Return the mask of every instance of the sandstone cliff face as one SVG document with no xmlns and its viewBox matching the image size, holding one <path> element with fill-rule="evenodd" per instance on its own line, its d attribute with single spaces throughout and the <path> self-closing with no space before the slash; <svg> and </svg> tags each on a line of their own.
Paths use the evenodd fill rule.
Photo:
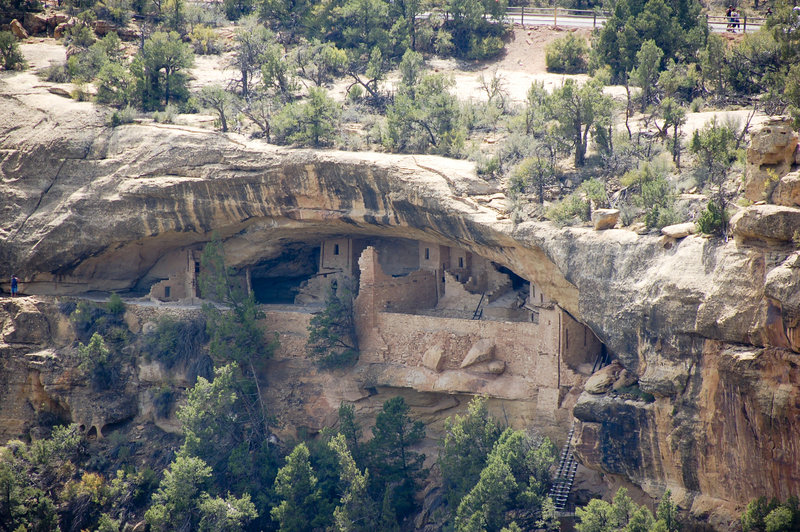
<svg viewBox="0 0 800 532">
<path fill-rule="evenodd" d="M 316 242 L 328 235 L 375 235 L 411 238 L 461 247 L 504 265 L 540 286 L 546 294 L 594 331 L 626 369 L 639 377 L 639 388 L 656 396 L 653 404 L 585 393 L 574 409 L 584 423 L 578 448 L 586 465 L 635 480 L 653 494 L 670 486 L 702 512 L 709 500 L 737 505 L 760 494 L 781 496 L 798 481 L 800 466 L 794 455 L 797 440 L 795 390 L 793 358 L 799 345 L 797 329 L 800 276 L 798 256 L 784 234 L 725 242 L 694 235 L 675 241 L 637 235 L 626 230 L 558 229 L 547 223 L 527 222 L 516 225 L 484 201 L 496 191 L 474 175 L 472 164 L 433 157 L 293 150 L 191 128 L 137 124 L 106 129 L 100 117 L 68 102 L 58 115 L 37 110 L 23 98 L 2 95 L 0 175 L 0 278 L 20 275 L 26 293 L 77 293 L 92 289 L 125 289 L 143 280 L 165 252 L 208 241 L 213 230 L 224 238 L 227 259 L 236 267 L 247 267 L 278 256 L 283 247 L 297 241 Z M 301 367 L 287 360 L 285 378 L 300 379 Z M 757 482 L 754 471 L 763 471 L 768 481 Z M 789 228 L 797 213 L 786 213 Z"/>
</svg>

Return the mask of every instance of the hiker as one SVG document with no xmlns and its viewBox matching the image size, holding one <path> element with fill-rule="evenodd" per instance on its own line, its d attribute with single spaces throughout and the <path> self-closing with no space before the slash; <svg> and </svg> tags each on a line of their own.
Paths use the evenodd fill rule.
<svg viewBox="0 0 800 532">
<path fill-rule="evenodd" d="M 727 24 L 726 29 L 728 31 L 732 31 L 733 21 L 732 13 L 734 8 L 730 5 L 727 9 L 725 16 L 727 20 Z"/>
<path fill-rule="evenodd" d="M 11 293 L 12 297 L 13 297 L 17 296 L 18 292 L 18 279 L 16 275 L 12 275 L 11 282 Z"/>
<path fill-rule="evenodd" d="M 738 9 L 735 8 L 732 12 L 731 15 L 733 31 L 735 34 L 740 25 L 740 15 Z"/>
</svg>

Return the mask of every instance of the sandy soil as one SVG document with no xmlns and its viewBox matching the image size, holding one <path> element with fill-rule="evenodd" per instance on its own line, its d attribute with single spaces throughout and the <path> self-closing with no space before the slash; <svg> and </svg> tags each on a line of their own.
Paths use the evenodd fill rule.
<svg viewBox="0 0 800 532">
<path fill-rule="evenodd" d="M 484 101 L 487 96 L 481 85 L 481 77 L 489 79 L 496 75 L 502 79 L 502 85 L 512 102 L 523 102 L 530 86 L 534 81 L 541 82 L 550 90 L 561 85 L 565 79 L 572 78 L 580 83 L 589 78 L 585 75 L 567 75 L 547 73 L 545 62 L 545 48 L 547 44 L 571 31 L 588 39 L 590 32 L 584 29 L 566 29 L 538 26 L 529 28 L 516 27 L 503 55 L 498 60 L 483 62 L 470 62 L 453 59 L 430 58 L 427 65 L 435 71 L 451 75 L 455 81 L 454 90 L 461 100 Z M 42 81 L 34 74 L 51 63 L 65 61 L 65 50 L 59 41 L 49 38 L 32 38 L 21 44 L 21 49 L 31 68 L 22 72 L 5 72 L 0 75 L 0 83 L 11 83 L 13 92 L 36 101 L 37 107 L 53 109 L 76 105 L 91 107 L 89 103 L 80 103 L 48 92 L 51 87 L 58 87 L 70 92 L 74 87 L 70 84 L 55 84 Z M 197 56 L 191 74 L 190 89 L 195 90 L 211 82 L 227 86 L 236 78 L 236 72 L 230 66 L 230 52 L 221 55 Z M 719 120 L 732 119 L 744 124 L 749 113 L 748 109 L 731 111 L 708 111 L 688 114 L 684 131 L 687 136 L 694 130 L 702 127 L 716 115 Z M 186 115 L 179 118 L 180 122 L 213 127 L 213 117 L 209 115 Z M 330 87 L 332 95 L 342 100 L 351 80 L 343 78 Z M 624 87 L 610 85 L 605 91 L 623 103 L 625 96 Z M 384 87 L 390 91 L 399 79 L 396 72 L 389 75 Z M 767 117 L 760 112 L 752 120 L 751 127 L 763 122 Z M 221 31 L 229 38 L 230 27 Z"/>
<path fill-rule="evenodd" d="M 542 82 L 549 91 L 559 86 L 569 77 L 582 82 L 589 78 L 585 75 L 571 75 L 547 73 L 545 61 L 545 49 L 546 45 L 572 31 L 588 39 L 590 34 L 589 30 L 566 29 L 537 26 L 525 29 L 517 27 L 501 58 L 493 62 L 470 63 L 449 59 L 445 60 L 435 59 L 429 62 L 433 69 L 452 74 L 455 80 L 456 91 L 460 99 L 482 101 L 486 99 L 486 95 L 481 87 L 480 78 L 491 79 L 495 73 L 503 79 L 503 87 L 508 93 L 512 101 L 523 102 L 533 81 Z"/>
</svg>

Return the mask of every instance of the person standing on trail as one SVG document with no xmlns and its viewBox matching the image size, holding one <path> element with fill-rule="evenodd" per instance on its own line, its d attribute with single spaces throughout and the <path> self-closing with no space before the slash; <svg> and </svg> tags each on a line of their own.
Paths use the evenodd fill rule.
<svg viewBox="0 0 800 532">
<path fill-rule="evenodd" d="M 727 20 L 727 31 L 731 31 L 732 30 L 733 22 L 732 11 L 733 13 L 733 7 L 730 5 L 727 9 L 725 16 Z"/>
<path fill-rule="evenodd" d="M 12 275 L 11 282 L 11 293 L 12 297 L 13 297 L 17 296 L 18 292 L 18 279 L 16 275 Z"/>
<path fill-rule="evenodd" d="M 734 8 L 733 12 L 731 14 L 733 31 L 735 34 L 737 30 L 740 26 L 740 16 L 739 12 L 737 8 Z"/>
</svg>

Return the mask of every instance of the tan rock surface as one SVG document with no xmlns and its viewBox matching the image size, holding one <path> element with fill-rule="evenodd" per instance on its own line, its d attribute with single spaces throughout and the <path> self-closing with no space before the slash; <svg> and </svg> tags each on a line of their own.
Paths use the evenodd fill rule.
<svg viewBox="0 0 800 532">
<path fill-rule="evenodd" d="M 30 92 L 15 94 L 11 88 L 30 73 L 11 73 L 0 81 L 0 131 L 4 152 L 0 167 L 0 278 L 6 291 L 10 274 L 20 275 L 30 293 L 80 293 L 92 289 L 121 290 L 156 280 L 157 263 L 165 253 L 208 241 L 213 230 L 222 235 L 229 264 L 240 269 L 279 257 L 285 244 L 337 235 L 401 237 L 461 247 L 515 271 L 593 330 L 625 369 L 638 377 L 641 390 L 656 397 L 652 403 L 584 393 L 574 412 L 582 424 L 579 446 L 586 465 L 633 480 L 655 495 L 668 486 L 689 497 L 701 495 L 741 505 L 756 491 L 782 497 L 800 478 L 800 460 L 789 449 L 796 427 L 776 420 L 793 419 L 794 385 L 792 319 L 800 280 L 786 259 L 794 252 L 787 245 L 766 246 L 709 238 L 684 238 L 665 249 L 658 237 L 614 229 L 598 232 L 586 227 L 560 229 L 549 223 L 497 221 L 497 213 L 469 197 L 497 193 L 475 174 L 472 163 L 435 157 L 284 149 L 237 136 L 172 125 L 134 124 L 107 129 L 103 111 L 89 104 L 65 100 L 29 83 Z M 487 393 L 515 412 L 514 422 L 546 425 L 555 435 L 567 431 L 571 420 L 564 414 L 577 400 L 577 390 L 561 397 L 559 391 L 537 387 L 527 376 L 448 370 L 438 373 L 422 366 L 408 367 L 390 361 L 360 366 L 354 373 L 319 375 L 300 354 L 302 325 L 286 322 L 280 328 L 288 352 L 270 363 L 270 401 L 284 406 L 276 415 L 289 428 L 321 429 L 342 400 L 356 400 L 363 415 L 374 413 L 387 393 L 406 393 L 434 430 L 456 406 L 458 394 Z M 16 343 L 15 338 L 40 338 L 9 320 L 25 310 L 16 306 L 3 315 L 1 392 L 35 400 L 43 389 L 54 402 L 76 399 L 62 407 L 84 423 L 99 425 L 120 420 L 115 412 L 89 409 L 74 379 L 47 352 L 53 346 Z M 781 211 L 785 224 L 751 223 L 753 213 L 770 213 L 767 204 L 741 214 L 754 236 L 785 240 L 796 218 L 793 210 Z M 736 358 L 708 345 L 739 345 L 755 354 Z M 0 417 L 17 430 L 24 415 L 2 411 Z M 3 395 L 0 405 L 21 404 Z M 126 416 L 128 404 L 113 407 Z M 51 333 L 60 326 L 48 321 Z"/>
<path fill-rule="evenodd" d="M 422 363 L 427 368 L 437 372 L 441 372 L 446 362 L 446 359 L 444 351 L 441 346 L 435 345 L 427 350 L 423 356 Z"/>
<path fill-rule="evenodd" d="M 13 19 L 10 24 L 11 31 L 17 39 L 28 39 L 28 34 L 24 27 L 17 19 Z"/>
<path fill-rule="evenodd" d="M 610 389 L 612 385 L 616 382 L 622 368 L 618 363 L 614 363 L 599 370 L 592 375 L 586 382 L 583 389 L 588 393 L 593 394 L 603 394 Z"/>
<path fill-rule="evenodd" d="M 730 223 L 734 235 L 739 238 L 772 241 L 791 242 L 795 234 L 800 228 L 800 209 L 797 208 L 765 204 L 767 205 L 755 205 L 742 210 L 731 218 Z"/>
<path fill-rule="evenodd" d="M 490 338 L 488 339 L 481 339 L 474 344 L 467 353 L 460 365 L 461 368 L 466 368 L 480 363 L 489 361 L 493 359 L 495 350 L 495 340 Z"/>
<path fill-rule="evenodd" d="M 796 148 L 798 144 L 798 134 L 793 130 L 790 118 L 779 118 L 767 121 L 761 128 L 751 136 L 751 142 L 747 152 L 746 178 L 745 185 L 745 197 L 753 202 L 765 199 L 770 193 L 769 187 L 773 176 L 780 178 L 789 172 L 794 161 Z"/>
<path fill-rule="evenodd" d="M 772 202 L 778 205 L 796 207 L 800 206 L 800 171 L 793 171 L 782 177 L 776 186 L 772 194 Z"/>
<path fill-rule="evenodd" d="M 697 228 L 695 222 L 687 222 L 663 227 L 661 230 L 662 234 L 671 238 L 678 239 L 688 236 L 697 232 Z"/>
<path fill-rule="evenodd" d="M 615 227 L 619 220 L 620 212 L 618 209 L 594 209 L 591 215 L 595 230 L 602 230 L 611 229 Z"/>
</svg>

